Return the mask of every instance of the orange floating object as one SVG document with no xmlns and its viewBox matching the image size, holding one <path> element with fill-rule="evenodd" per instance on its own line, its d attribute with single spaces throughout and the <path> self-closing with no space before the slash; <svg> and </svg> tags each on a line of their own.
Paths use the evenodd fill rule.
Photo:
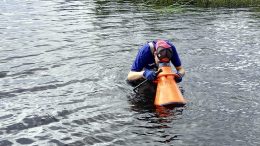
<svg viewBox="0 0 260 146">
<path fill-rule="evenodd" d="M 177 84 L 174 79 L 175 74 L 173 73 L 171 67 L 169 63 L 165 63 L 159 68 L 163 70 L 161 71 L 157 77 L 157 88 L 156 95 L 155 99 L 154 104 L 158 106 L 179 105 L 183 105 L 186 104 L 186 101 L 182 95 L 178 85 Z"/>
</svg>

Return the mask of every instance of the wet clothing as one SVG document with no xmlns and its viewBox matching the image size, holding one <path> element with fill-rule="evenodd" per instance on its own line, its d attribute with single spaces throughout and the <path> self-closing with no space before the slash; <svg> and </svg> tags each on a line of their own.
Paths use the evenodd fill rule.
<svg viewBox="0 0 260 146">
<path fill-rule="evenodd" d="M 157 68 L 154 57 L 154 54 L 151 52 L 149 44 L 147 42 L 147 44 L 140 48 L 138 53 L 133 64 L 132 63 L 131 71 L 141 71 L 145 68 L 148 69 L 152 69 Z M 174 45 L 168 41 L 165 41 L 171 46 L 173 54 L 171 60 L 172 64 L 176 67 L 181 66 L 181 62 L 179 58 L 178 54 Z M 155 47 L 156 41 L 153 41 L 154 49 Z"/>
<path fill-rule="evenodd" d="M 139 95 L 137 96 L 146 97 L 152 99 L 155 97 L 157 87 L 157 83 L 156 85 L 155 83 L 151 81 L 148 81 L 146 82 L 139 87 L 138 87 L 136 91 L 138 92 L 135 92 Z M 142 78 L 140 79 L 131 81 L 127 80 L 127 83 L 133 87 L 135 87 L 141 83 L 146 79 Z"/>
</svg>

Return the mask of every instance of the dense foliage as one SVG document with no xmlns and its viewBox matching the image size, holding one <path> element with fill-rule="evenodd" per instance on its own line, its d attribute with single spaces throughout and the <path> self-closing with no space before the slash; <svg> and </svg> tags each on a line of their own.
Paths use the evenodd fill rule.
<svg viewBox="0 0 260 146">
<path fill-rule="evenodd" d="M 193 5 L 203 7 L 256 7 L 260 6 L 260 0 L 142 0 L 138 2 L 142 2 L 146 4 L 157 5 L 161 6 L 174 5 Z"/>
</svg>

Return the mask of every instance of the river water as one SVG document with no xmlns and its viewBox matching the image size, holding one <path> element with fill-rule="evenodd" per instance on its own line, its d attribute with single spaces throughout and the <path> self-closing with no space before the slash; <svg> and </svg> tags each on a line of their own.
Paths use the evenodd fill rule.
<svg viewBox="0 0 260 146">
<path fill-rule="evenodd" d="M 218 145 L 251 146 L 260 145 L 260 90 L 260 24 L 260 13 L 251 9 L 213 9 L 191 8 L 175 13 L 169 12 L 161 13 L 148 7 L 128 1 L 107 1 L 59 0 L 55 1 L 41 0 L 28 0 L 24 1 L 12 0 L 0 0 L 0 7 L 0 114 L 0 146 L 19 145 L 71 145 L 75 146 L 88 145 L 150 145 Z M 179 85 L 188 103 L 183 107 L 167 109 L 162 114 L 154 107 L 141 102 L 134 102 L 132 88 L 126 84 L 125 80 L 135 56 L 138 50 L 144 43 L 158 38 L 171 40 L 175 45 L 187 73 L 183 81 Z"/>
</svg>

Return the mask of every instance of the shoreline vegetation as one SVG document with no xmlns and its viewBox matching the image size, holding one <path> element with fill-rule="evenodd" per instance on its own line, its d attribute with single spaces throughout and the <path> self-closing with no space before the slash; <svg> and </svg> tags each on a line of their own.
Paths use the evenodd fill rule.
<svg viewBox="0 0 260 146">
<path fill-rule="evenodd" d="M 199 7 L 207 7 L 205 8 L 212 7 L 214 8 L 219 7 L 235 8 L 248 7 L 260 7 L 260 0 L 142 0 L 138 2 L 141 2 L 150 5 L 154 5 L 163 7 L 171 5 L 184 6 L 189 5 Z"/>
</svg>

